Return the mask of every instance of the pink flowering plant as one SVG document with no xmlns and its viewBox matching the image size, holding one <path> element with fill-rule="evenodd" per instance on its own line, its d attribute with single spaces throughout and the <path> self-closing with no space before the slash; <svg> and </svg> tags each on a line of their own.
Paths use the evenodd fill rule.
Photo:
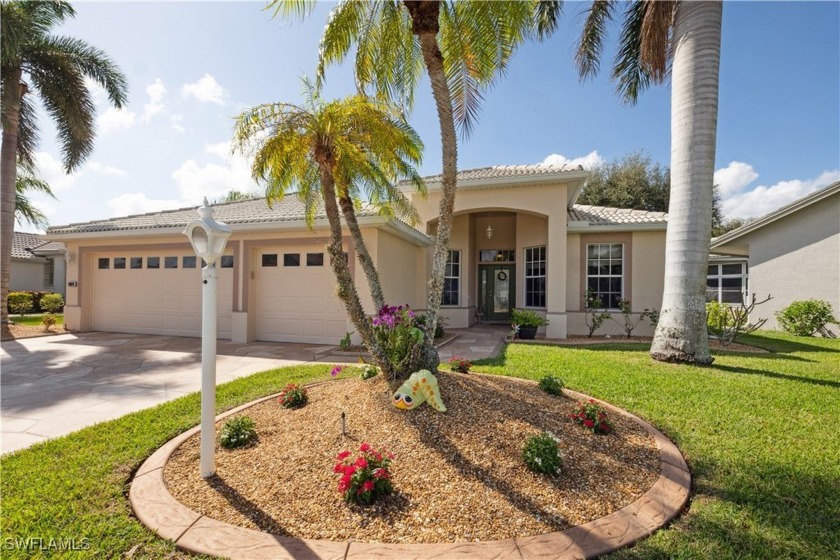
<svg viewBox="0 0 840 560">
<path fill-rule="evenodd" d="M 375 337 L 379 346 L 386 355 L 393 371 L 398 372 L 410 372 L 416 370 L 415 366 L 419 360 L 425 335 L 419 324 L 415 313 L 408 305 L 394 306 L 384 305 L 371 320 Z"/>
<path fill-rule="evenodd" d="M 603 435 L 613 432 L 613 427 L 609 422 L 607 418 L 606 411 L 593 399 L 586 401 L 579 401 L 577 404 L 577 411 L 571 414 L 570 418 L 577 423 L 592 431 L 593 433 Z"/>
<path fill-rule="evenodd" d="M 305 388 L 295 383 L 289 383 L 280 393 L 278 397 L 278 401 L 284 408 L 298 408 L 304 406 L 308 401 L 308 395 Z"/>
<path fill-rule="evenodd" d="M 454 372 L 465 373 L 469 373 L 470 369 L 472 366 L 471 362 L 463 357 L 455 356 L 450 359 L 449 362 L 450 370 Z"/>
<path fill-rule="evenodd" d="M 333 471 L 341 477 L 339 481 L 338 488 L 346 502 L 366 505 L 371 503 L 380 497 L 392 493 L 393 489 L 389 469 L 394 455 L 383 449 L 378 451 L 365 442 L 359 447 L 358 454 L 354 457 L 350 451 L 345 450 L 337 455 Z"/>
</svg>

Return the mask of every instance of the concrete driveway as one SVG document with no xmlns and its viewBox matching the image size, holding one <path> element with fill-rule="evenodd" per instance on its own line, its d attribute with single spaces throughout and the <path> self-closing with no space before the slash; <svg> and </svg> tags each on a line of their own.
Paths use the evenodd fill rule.
<svg viewBox="0 0 840 560">
<path fill-rule="evenodd" d="M 159 404 L 199 390 L 201 365 L 200 339 L 192 338 L 92 332 L 2 341 L 2 374 L 0 378 L 0 419 L 2 423 L 2 453 L 24 448 L 36 442 L 66 434 L 87 426 Z M 217 382 L 222 383 L 257 372 L 277 367 L 317 361 L 337 361 L 329 352 L 335 347 L 285 343 L 262 343 L 236 344 L 220 340 L 218 344 Z"/>
</svg>

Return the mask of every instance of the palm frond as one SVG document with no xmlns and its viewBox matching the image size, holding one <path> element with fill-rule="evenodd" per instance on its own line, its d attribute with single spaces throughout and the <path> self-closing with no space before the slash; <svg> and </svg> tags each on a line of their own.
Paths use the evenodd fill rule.
<svg viewBox="0 0 840 560">
<path fill-rule="evenodd" d="M 26 193 L 31 192 L 39 192 L 52 198 L 56 198 L 47 182 L 37 176 L 33 166 L 25 162 L 19 162 L 17 172 L 15 188 L 15 219 L 18 224 L 28 223 L 42 229 L 49 225 L 45 214 L 39 209 L 33 205 Z"/>
<path fill-rule="evenodd" d="M 646 0 L 645 3 L 647 8 L 641 31 L 641 59 L 646 72 L 654 83 L 662 83 L 668 74 L 670 54 L 670 40 L 676 6 L 676 2 L 669 0 L 660 0 L 656 1 Z"/>
<path fill-rule="evenodd" d="M 622 29 L 619 40 L 619 48 L 615 58 L 612 74 L 612 79 L 617 83 L 616 91 L 625 103 L 634 104 L 640 93 L 649 87 L 651 78 L 642 60 L 642 29 L 648 8 L 646 0 L 637 0 L 627 8 Z"/>
<path fill-rule="evenodd" d="M 17 157 L 26 164 L 34 166 L 34 157 L 39 139 L 39 132 L 36 117 L 36 109 L 30 100 L 30 96 L 24 95 L 21 99 L 19 116 Z"/>
<path fill-rule="evenodd" d="M 287 19 L 303 19 L 311 13 L 316 4 L 316 0 L 271 0 L 265 7 L 266 10 L 273 10 L 273 17 L 281 17 Z"/>
<path fill-rule="evenodd" d="M 563 4 L 563 0 L 535 0 L 534 15 L 536 22 L 537 37 L 541 40 L 545 39 L 555 32 L 561 15 L 562 15 Z"/>
<path fill-rule="evenodd" d="M 579 75 L 583 79 L 594 77 L 600 71 L 600 61 L 607 32 L 607 24 L 612 18 L 612 13 L 614 6 L 614 0 L 594 0 L 590 6 L 583 25 L 583 30 L 576 50 L 575 61 Z"/>
</svg>

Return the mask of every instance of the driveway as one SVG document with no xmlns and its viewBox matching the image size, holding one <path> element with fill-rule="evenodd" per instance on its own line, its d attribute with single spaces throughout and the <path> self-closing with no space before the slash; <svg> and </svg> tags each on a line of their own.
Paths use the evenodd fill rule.
<svg viewBox="0 0 840 560">
<path fill-rule="evenodd" d="M 2 423 L 2 453 L 24 448 L 34 443 L 66 434 L 96 423 L 116 418 L 200 390 L 201 364 L 201 340 L 194 338 L 92 332 L 2 341 L 2 374 L 0 378 L 0 419 Z M 218 340 L 217 382 L 222 383 L 260 371 L 278 367 L 318 361 L 337 361 L 329 352 L 335 347 L 289 343 L 263 343 L 236 344 Z"/>
</svg>

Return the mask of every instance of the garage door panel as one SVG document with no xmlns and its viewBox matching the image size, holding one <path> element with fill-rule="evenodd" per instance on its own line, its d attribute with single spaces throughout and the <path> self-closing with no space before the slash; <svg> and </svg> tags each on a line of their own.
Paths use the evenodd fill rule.
<svg viewBox="0 0 840 560">
<path fill-rule="evenodd" d="M 201 269 L 164 268 L 165 256 L 177 256 L 179 268 L 182 262 L 181 257 L 191 255 L 168 251 L 132 251 L 131 254 L 112 252 L 92 255 L 93 266 L 97 267 L 99 259 L 108 259 L 111 268 L 116 257 L 141 257 L 143 268 L 107 269 L 94 268 L 93 275 L 92 317 L 94 329 L 108 331 L 197 337 L 201 335 Z M 219 279 L 217 284 L 218 308 L 218 332 L 220 338 L 231 338 L 231 324 L 233 284 L 233 269 L 219 269 Z M 160 257 L 160 268 L 147 268 L 149 257 Z"/>
<path fill-rule="evenodd" d="M 335 279 L 329 266 L 307 266 L 307 253 L 323 253 L 323 246 L 301 246 L 267 248 L 260 250 L 256 260 L 256 335 L 259 340 L 320 343 L 337 343 L 347 330 L 347 322 L 344 308 L 335 295 Z M 283 254 L 296 253 L 300 256 L 299 266 L 284 266 Z M 268 259 L 269 262 L 276 262 L 277 266 L 261 266 L 264 254 L 277 254 L 277 259 Z"/>
</svg>

